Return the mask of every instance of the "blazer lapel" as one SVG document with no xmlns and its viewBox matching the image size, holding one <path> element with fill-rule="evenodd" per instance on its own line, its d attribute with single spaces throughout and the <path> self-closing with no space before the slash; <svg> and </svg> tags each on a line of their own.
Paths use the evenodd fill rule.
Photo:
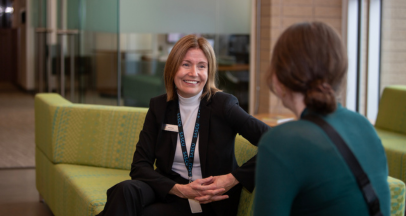
<svg viewBox="0 0 406 216">
<path fill-rule="evenodd" d="M 200 121 L 199 142 L 199 153 L 201 166 L 202 176 L 203 178 L 208 177 L 207 172 L 207 168 L 206 164 L 208 155 L 209 135 L 210 115 L 211 115 L 210 102 L 206 98 L 202 98 L 201 105 L 201 116 Z"/>
</svg>

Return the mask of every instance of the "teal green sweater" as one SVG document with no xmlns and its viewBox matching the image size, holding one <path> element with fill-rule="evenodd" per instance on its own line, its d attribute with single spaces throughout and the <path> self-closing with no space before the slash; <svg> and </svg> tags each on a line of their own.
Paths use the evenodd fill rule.
<svg viewBox="0 0 406 216">
<path fill-rule="evenodd" d="M 349 168 L 332 142 L 322 129 L 313 123 L 305 120 L 300 120 L 286 123 L 273 128 L 262 137 L 259 144 L 257 160 L 255 200 L 254 205 L 254 215 L 279 216 L 295 215 L 330 216 L 356 216 L 369 215 L 366 203 L 353 175 Z M 366 118 L 357 113 L 348 110 L 339 105 L 335 112 L 323 117 L 342 137 L 358 159 L 363 169 L 367 173 L 380 200 L 381 212 L 386 216 L 390 216 L 390 193 L 387 181 L 388 172 L 386 156 L 380 140 L 373 127 Z M 305 110 L 302 114 L 302 117 L 309 111 Z"/>
</svg>

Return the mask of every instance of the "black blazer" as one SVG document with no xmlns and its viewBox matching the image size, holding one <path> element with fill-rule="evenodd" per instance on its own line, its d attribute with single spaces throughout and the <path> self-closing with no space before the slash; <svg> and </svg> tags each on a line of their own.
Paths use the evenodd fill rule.
<svg viewBox="0 0 406 216">
<path fill-rule="evenodd" d="M 241 191 L 241 185 L 252 192 L 254 188 L 254 182 L 256 157 L 253 157 L 239 168 L 235 158 L 234 149 L 235 136 L 238 133 L 256 146 L 261 136 L 270 127 L 246 113 L 238 104 L 238 100 L 232 95 L 221 92 L 217 92 L 208 102 L 206 97 L 201 100 L 201 111 L 199 141 L 199 149 L 201 168 L 203 178 L 231 173 L 240 183 L 225 194 L 229 194 L 229 199 L 211 203 L 212 206 L 218 215 L 235 215 L 237 212 L 237 208 Z M 177 140 L 178 132 L 163 131 L 163 124 L 170 124 L 177 125 L 177 100 L 167 101 L 167 95 L 165 94 L 151 99 L 148 112 L 141 132 L 139 138 L 134 155 L 130 174 L 131 178 L 142 181 L 151 186 L 160 199 L 165 200 L 170 190 L 177 183 L 186 184 L 188 181 L 172 170 Z M 153 166 L 154 162 L 156 163 L 156 171 Z"/>
</svg>

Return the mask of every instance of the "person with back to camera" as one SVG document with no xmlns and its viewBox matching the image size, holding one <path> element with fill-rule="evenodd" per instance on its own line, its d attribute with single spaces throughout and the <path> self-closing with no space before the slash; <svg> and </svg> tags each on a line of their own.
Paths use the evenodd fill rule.
<svg viewBox="0 0 406 216">
<path fill-rule="evenodd" d="M 261 135 L 269 129 L 267 125 L 251 116 L 239 107 L 238 100 L 233 96 L 222 92 L 215 86 L 216 61 L 213 49 L 205 38 L 189 35 L 179 40 L 174 46 L 168 57 L 164 71 L 166 94 L 151 99 L 143 128 L 140 134 L 134 155 L 130 175 L 132 180 L 128 180 L 115 185 L 107 191 L 107 202 L 104 209 L 99 215 L 164 216 L 179 215 L 236 215 L 242 186 L 246 187 L 250 191 L 254 189 L 255 156 L 238 168 L 234 153 L 234 144 L 236 133 L 240 134 L 253 144 L 257 144 Z M 154 162 L 157 167 L 154 171 Z"/>
<path fill-rule="evenodd" d="M 271 60 L 268 81 L 270 88 L 282 102 L 284 106 L 293 112 L 299 120 L 286 123 L 273 128 L 262 137 L 258 146 L 256 181 L 256 191 L 254 205 L 254 215 L 266 215 L 285 216 L 290 215 L 335 216 L 390 215 L 390 193 L 387 181 L 388 173 L 386 156 L 382 144 L 373 127 L 368 120 L 359 114 L 348 110 L 336 102 L 336 95 L 347 70 L 347 60 L 346 51 L 338 34 L 329 26 L 320 22 L 294 24 L 282 33 L 275 46 Z M 345 160 L 340 148 L 336 147 L 337 138 L 331 139 L 330 130 L 326 133 L 323 128 L 314 122 L 327 122 L 338 134 L 349 148 L 372 184 L 366 184 L 365 190 L 370 194 L 372 190 L 378 199 L 371 199 L 373 204 L 378 204 L 370 212 L 365 198 L 352 171 L 356 167 L 347 165 L 348 156 Z M 378 206 L 381 214 L 375 211 Z"/>
</svg>

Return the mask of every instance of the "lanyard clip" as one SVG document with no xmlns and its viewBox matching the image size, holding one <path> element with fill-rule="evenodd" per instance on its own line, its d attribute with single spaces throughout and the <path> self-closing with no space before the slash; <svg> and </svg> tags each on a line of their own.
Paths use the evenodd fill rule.
<svg viewBox="0 0 406 216">
<path fill-rule="evenodd" d="M 190 176 L 187 178 L 189 179 L 189 183 L 193 182 L 192 181 L 192 177 Z"/>
</svg>

